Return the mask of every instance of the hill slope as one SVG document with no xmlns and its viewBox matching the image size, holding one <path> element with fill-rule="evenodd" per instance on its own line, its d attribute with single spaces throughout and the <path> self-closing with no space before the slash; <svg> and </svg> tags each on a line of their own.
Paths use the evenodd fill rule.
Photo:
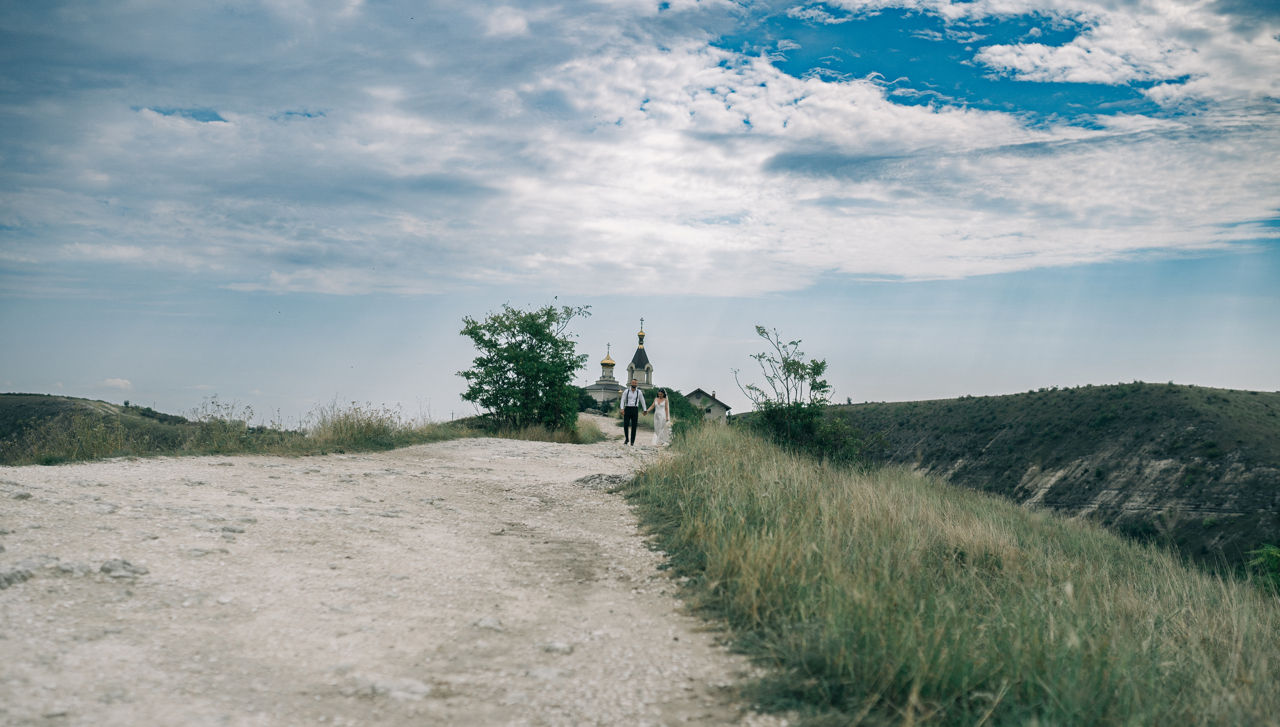
<svg viewBox="0 0 1280 727">
<path fill-rule="evenodd" d="M 1238 391 L 1176 385 L 1134 383 L 1109 386 L 1043 390 L 1016 395 L 832 407 L 832 412 L 869 438 L 867 452 L 872 461 L 905 464 L 945 477 L 954 484 L 1007 496 L 1018 502 L 1042 506 L 1068 515 L 1088 517 L 1132 536 L 1165 539 L 1197 559 L 1238 563 L 1249 550 L 1265 542 L 1280 543 L 1280 393 Z"/>
<path fill-rule="evenodd" d="M 46 394 L 0 393 L 0 442 L 12 439 L 57 417 L 77 414 L 105 418 L 122 418 L 125 422 L 138 426 L 152 426 L 156 423 L 175 425 L 190 424 L 188 420 L 180 416 L 158 412 L 148 407 L 122 406 L 103 401 Z"/>
<path fill-rule="evenodd" d="M 117 454 L 141 454 L 150 451 L 171 451 L 177 449 L 199 429 L 199 425 L 180 416 L 158 412 L 148 407 L 124 406 L 97 400 L 42 394 L 0 393 L 0 465 L 36 462 L 49 463 Z M 50 455 L 31 455 L 35 449 L 58 452 Z"/>
</svg>

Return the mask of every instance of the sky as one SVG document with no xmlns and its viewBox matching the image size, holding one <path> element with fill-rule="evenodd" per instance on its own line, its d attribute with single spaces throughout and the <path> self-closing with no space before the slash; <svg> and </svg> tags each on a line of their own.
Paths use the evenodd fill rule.
<svg viewBox="0 0 1280 727">
<path fill-rule="evenodd" d="M 512 306 L 591 306 L 570 328 L 588 362 L 575 383 L 593 383 L 606 350 L 625 366 L 643 318 L 656 385 L 712 391 L 740 412 L 750 408 L 734 381 L 762 383 L 749 356 L 765 347 L 753 328 L 763 324 L 827 363 L 836 401 L 898 401 L 1139 380 L 1280 391 L 1280 5 L 1274 0 L 950 0 L 437 2 L 350 0 L 0 2 L 0 390 L 122 400 L 184 414 L 211 398 L 251 409 L 260 421 L 300 422 L 318 406 L 359 402 L 398 409 L 408 418 L 440 420 L 477 413 L 459 397 L 474 352 L 461 321 Z"/>
</svg>

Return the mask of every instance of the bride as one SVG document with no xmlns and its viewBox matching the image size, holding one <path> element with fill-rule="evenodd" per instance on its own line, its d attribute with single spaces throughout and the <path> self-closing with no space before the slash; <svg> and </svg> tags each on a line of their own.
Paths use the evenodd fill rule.
<svg viewBox="0 0 1280 727">
<path fill-rule="evenodd" d="M 653 411 L 654 415 L 654 432 L 653 445 L 670 445 L 670 425 L 669 402 L 665 390 L 659 389 L 656 394 L 653 404 L 645 412 Z"/>
</svg>

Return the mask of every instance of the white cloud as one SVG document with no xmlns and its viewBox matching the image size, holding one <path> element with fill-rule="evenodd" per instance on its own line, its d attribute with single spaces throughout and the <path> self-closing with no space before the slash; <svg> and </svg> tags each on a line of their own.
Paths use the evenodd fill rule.
<svg viewBox="0 0 1280 727">
<path fill-rule="evenodd" d="M 1077 40 L 1065 46 L 1048 46 L 1037 43 L 1009 45 L 994 45 L 981 49 L 975 57 L 979 63 L 1025 81 L 1118 85 L 1130 82 L 1171 78 L 1177 75 L 1173 67 L 1158 60 L 1152 64 Z"/>
<path fill-rule="evenodd" d="M 1102 116 L 1096 129 L 1032 126 L 1015 114 L 892 104 L 882 81 L 788 77 L 766 61 L 712 48 L 701 26 L 681 27 L 678 12 L 711 13 L 693 3 L 658 14 L 653 3 L 521 8 L 449 5 L 452 26 L 408 25 L 403 9 L 319 3 L 330 15 L 357 6 L 362 23 L 322 23 L 272 44 L 248 47 L 246 65 L 200 54 L 182 68 L 212 68 L 211 76 L 150 78 L 149 65 L 104 87 L 70 89 L 2 109 L 18 130 L 0 145 L 6 159 L 38 159 L 28 170 L 1 169 L 0 225 L 26 232 L 0 238 L 0 259 L 17 266 L 96 264 L 193 271 L 232 291 L 434 294 L 483 285 L 533 284 L 567 292 L 611 292 L 618 279 L 724 296 L 801 288 L 825 273 L 916 278 L 954 277 L 1234 244 L 1258 235 L 1240 222 L 1274 216 L 1280 133 L 1274 112 L 1240 103 L 1179 120 Z M 1280 74 L 1237 75 L 1242 40 L 1179 41 L 1178 32 L 1213 27 L 1207 11 L 1191 9 L 1185 17 L 1138 8 L 1136 20 L 1091 4 L 1062 2 L 1049 8 L 1064 17 L 1088 11 L 1097 22 L 1072 45 L 991 45 L 978 57 L 990 67 L 1028 78 L 1117 82 L 1191 73 L 1188 84 L 1156 85 L 1148 94 L 1163 103 L 1250 92 Z M 980 0 L 966 8 L 923 2 L 919 8 L 955 18 L 1027 11 L 1027 3 Z M 92 42 L 123 43 L 141 31 L 122 23 L 107 26 Z M 149 108 L 212 108 L 224 124 Z M 289 17 L 313 6 L 296 1 L 275 6 L 272 16 Z M 324 109 L 324 114 L 280 116 L 287 109 Z M 662 21 L 660 43 L 645 28 Z M 1263 52 L 1254 66 L 1278 66 Z M 238 95 L 223 94 L 231 76 Z"/>
<path fill-rule="evenodd" d="M 129 380 L 121 378 L 108 378 L 101 382 L 102 385 L 107 387 L 126 391 L 133 390 L 133 385 Z"/>
<path fill-rule="evenodd" d="M 831 25 L 844 23 L 852 20 L 852 16 L 837 16 L 822 8 L 817 6 L 804 7 L 799 6 L 788 9 L 787 15 L 792 18 L 812 22 Z"/>
<path fill-rule="evenodd" d="M 524 13 L 517 9 L 509 7 L 500 7 L 489 11 L 485 21 L 486 35 L 493 36 L 511 36 L 524 35 L 529 32 L 527 19 Z"/>
</svg>

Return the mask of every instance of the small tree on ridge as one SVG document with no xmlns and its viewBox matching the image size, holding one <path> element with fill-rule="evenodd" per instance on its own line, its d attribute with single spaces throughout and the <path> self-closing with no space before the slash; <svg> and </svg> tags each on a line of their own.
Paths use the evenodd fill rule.
<svg viewBox="0 0 1280 727">
<path fill-rule="evenodd" d="M 780 443 L 804 450 L 817 452 L 827 447 L 830 432 L 824 431 L 821 421 L 832 387 L 823 377 L 828 366 L 824 359 L 806 361 L 805 355 L 799 348 L 801 340 L 783 341 L 779 332 L 756 325 L 756 333 L 768 343 L 771 349 L 751 356 L 759 365 L 768 390 L 750 383 L 744 385 L 739 378 L 740 371 L 733 369 L 735 380 L 743 394 L 751 400 L 757 412 L 753 425 Z"/>
<path fill-rule="evenodd" d="M 479 352 L 470 369 L 458 373 L 470 384 L 461 397 L 486 409 L 488 418 L 495 426 L 518 428 L 530 425 L 572 431 L 576 429 L 578 390 L 571 384 L 575 372 L 585 364 L 587 356 L 576 354 L 574 341 L 564 332 L 573 318 L 590 316 L 589 306 L 575 307 L 550 305 L 527 311 L 504 304 L 500 312 L 492 313 L 482 321 L 466 316 L 461 334 L 471 338 Z"/>
<path fill-rule="evenodd" d="M 776 407 L 791 407 L 797 405 L 824 405 L 828 402 L 832 386 L 821 377 L 826 373 L 827 363 L 823 358 L 806 362 L 804 353 L 799 350 L 800 339 L 783 343 L 780 333 L 775 329 L 770 331 L 757 324 L 755 328 L 757 334 L 768 342 L 772 350 L 754 354 L 750 358 L 757 361 L 770 391 L 766 391 L 755 384 L 742 385 L 737 368 L 733 370 L 735 379 L 741 391 L 750 399 L 757 409 Z"/>
</svg>

